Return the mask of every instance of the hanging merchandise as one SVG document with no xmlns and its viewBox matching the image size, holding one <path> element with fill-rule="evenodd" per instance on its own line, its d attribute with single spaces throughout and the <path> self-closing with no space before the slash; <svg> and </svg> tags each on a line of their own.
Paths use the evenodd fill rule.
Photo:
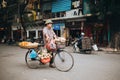
<svg viewBox="0 0 120 80">
<path fill-rule="evenodd" d="M 37 55 L 36 51 L 33 49 L 32 48 L 30 55 L 31 60 L 32 59 L 36 59 Z"/>
<path fill-rule="evenodd" d="M 38 52 L 38 56 L 39 56 L 41 62 L 45 64 L 49 62 L 50 62 L 50 60 L 52 56 L 50 53 L 49 54 L 45 48 L 42 49 L 42 50 Z"/>
<path fill-rule="evenodd" d="M 36 20 L 36 11 L 33 10 L 31 11 L 33 15 L 34 21 Z"/>
<path fill-rule="evenodd" d="M 40 0 L 38 0 L 38 9 L 40 9 Z"/>
<path fill-rule="evenodd" d="M 53 40 L 52 40 L 45 45 L 47 50 L 50 51 L 54 51 L 58 48 L 57 47 Z"/>
<path fill-rule="evenodd" d="M 80 6 L 80 1 L 78 1 L 76 3 L 78 9 Z"/>
<path fill-rule="evenodd" d="M 4 0 L 3 0 L 1 5 L 2 5 L 3 8 L 7 7 L 7 2 Z"/>
<path fill-rule="evenodd" d="M 74 7 L 75 8 L 79 8 L 80 4 L 80 1 L 76 1 L 72 2 L 72 4 Z"/>
<path fill-rule="evenodd" d="M 33 1 L 31 0 L 29 0 L 27 7 L 27 9 L 31 9 L 29 10 L 33 9 Z"/>
</svg>

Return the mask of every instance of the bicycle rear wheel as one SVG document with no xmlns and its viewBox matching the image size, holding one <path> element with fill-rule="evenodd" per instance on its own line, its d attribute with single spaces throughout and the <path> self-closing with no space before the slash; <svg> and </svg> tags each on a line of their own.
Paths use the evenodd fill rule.
<svg viewBox="0 0 120 80">
<path fill-rule="evenodd" d="M 28 50 L 25 56 L 25 60 L 28 67 L 32 69 L 35 69 L 39 67 L 39 63 L 40 63 L 39 59 L 36 58 L 38 57 L 34 58 L 30 58 L 31 50 L 32 49 Z"/>
<path fill-rule="evenodd" d="M 65 51 L 60 51 L 60 52 L 56 54 L 54 58 L 54 62 L 56 69 L 58 69 L 60 71 L 66 72 L 72 69 L 73 65 L 74 65 L 74 61 L 73 56 L 69 53 Z"/>
</svg>

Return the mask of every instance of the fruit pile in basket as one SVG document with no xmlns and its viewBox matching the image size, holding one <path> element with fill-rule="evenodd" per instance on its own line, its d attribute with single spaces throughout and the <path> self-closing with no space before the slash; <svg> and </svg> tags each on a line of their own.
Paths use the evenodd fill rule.
<svg viewBox="0 0 120 80">
<path fill-rule="evenodd" d="M 49 53 L 47 53 L 47 50 L 43 49 L 45 50 L 43 50 L 39 53 L 38 51 L 39 55 L 38 56 L 40 57 L 40 61 L 45 64 L 49 62 L 50 62 L 52 55 Z"/>
<path fill-rule="evenodd" d="M 57 44 L 57 47 L 60 48 L 65 48 L 65 45 L 66 39 L 62 37 L 59 37 L 56 39 L 55 40 Z"/>
<path fill-rule="evenodd" d="M 34 48 L 38 47 L 38 43 L 34 43 L 25 41 L 21 42 L 20 41 L 19 45 L 21 48 L 30 49 L 30 48 Z"/>
<path fill-rule="evenodd" d="M 58 37 L 58 38 L 54 40 L 57 42 L 65 43 L 66 41 L 66 39 L 62 37 Z"/>
</svg>

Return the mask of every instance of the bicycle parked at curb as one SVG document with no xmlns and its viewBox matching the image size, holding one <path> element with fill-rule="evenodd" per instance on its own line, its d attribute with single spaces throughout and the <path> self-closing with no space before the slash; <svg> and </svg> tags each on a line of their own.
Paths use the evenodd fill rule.
<svg viewBox="0 0 120 80">
<path fill-rule="evenodd" d="M 49 52 L 55 54 L 53 55 L 54 59 L 54 64 L 56 69 L 63 72 L 66 72 L 72 69 L 74 65 L 74 60 L 72 55 L 63 49 L 61 48 L 56 49 L 55 51 L 51 51 Z M 39 55 L 43 50 L 44 49 L 43 46 L 45 45 L 42 45 L 38 44 L 40 45 L 35 48 L 29 48 L 25 56 L 25 60 L 28 67 L 32 69 L 36 69 L 37 68 L 41 65 L 45 65 L 47 63 L 43 63 L 40 56 Z M 31 53 L 32 51 L 36 53 L 37 55 L 33 58 L 29 57 L 31 56 Z"/>
</svg>

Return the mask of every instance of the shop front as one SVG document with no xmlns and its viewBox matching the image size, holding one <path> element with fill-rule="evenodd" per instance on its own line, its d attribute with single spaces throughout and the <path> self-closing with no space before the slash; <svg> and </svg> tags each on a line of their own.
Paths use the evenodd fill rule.
<svg viewBox="0 0 120 80">
<path fill-rule="evenodd" d="M 80 37 L 81 32 L 83 32 L 84 26 L 84 22 L 86 21 L 85 17 L 84 19 L 76 19 L 70 20 L 66 20 L 66 25 L 65 25 L 67 29 L 68 27 L 69 32 L 68 30 L 69 34 L 68 33 L 69 36 L 67 37 L 72 37 L 72 39 Z"/>
<path fill-rule="evenodd" d="M 27 27 L 27 39 L 31 41 L 41 41 L 43 38 L 42 29 L 43 31 L 43 26 L 38 26 L 36 27 Z"/>
<path fill-rule="evenodd" d="M 85 23 L 84 31 L 86 35 L 87 36 L 91 38 L 92 40 L 93 38 L 94 43 L 98 45 L 99 46 L 107 46 L 108 44 L 108 30 L 107 25 L 106 25 L 102 23 L 99 23 L 96 22 L 92 23 Z"/>
<path fill-rule="evenodd" d="M 66 24 L 65 25 L 68 30 L 67 33 L 68 31 L 67 36 L 67 38 L 72 38 L 72 39 L 80 37 L 81 32 L 84 32 L 86 37 L 88 37 L 92 39 L 93 39 L 94 43 L 95 43 L 100 46 L 107 46 L 108 44 L 108 27 L 107 23 L 103 24 L 102 22 L 98 22 L 94 21 L 93 22 L 89 21 L 87 21 L 87 19 L 80 21 L 75 21 L 76 19 L 71 21 L 67 20 L 66 19 Z"/>
<path fill-rule="evenodd" d="M 22 24 L 18 24 L 16 23 L 15 25 L 15 22 L 12 26 L 11 37 L 12 40 L 17 41 L 23 40 L 23 29 L 21 25 Z"/>
<path fill-rule="evenodd" d="M 63 36 L 63 32 L 65 27 L 65 23 L 63 22 L 55 22 L 53 25 L 53 29 L 57 36 L 59 37 Z"/>
</svg>

